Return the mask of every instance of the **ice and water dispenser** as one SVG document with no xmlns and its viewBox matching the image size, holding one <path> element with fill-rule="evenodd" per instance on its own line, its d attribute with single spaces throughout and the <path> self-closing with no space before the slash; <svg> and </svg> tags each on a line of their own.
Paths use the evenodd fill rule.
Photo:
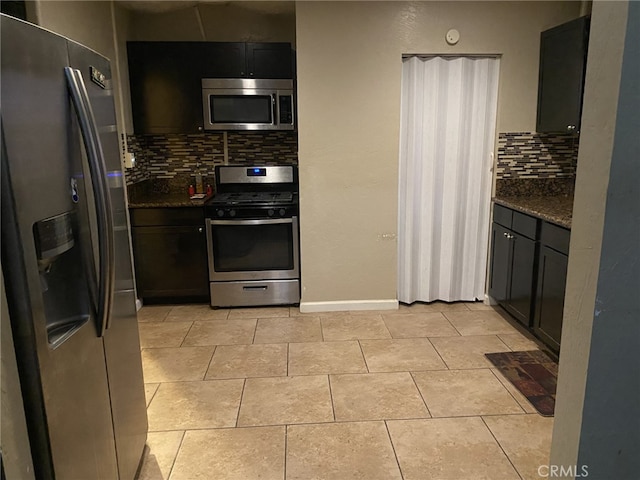
<svg viewBox="0 0 640 480">
<path fill-rule="evenodd" d="M 67 212 L 36 222 L 33 227 L 45 312 L 48 340 L 54 349 L 90 319 L 91 306 L 88 285 L 93 284 L 88 278 L 89 273 L 86 269 L 86 258 L 78 239 L 78 224 L 75 212 Z"/>
</svg>

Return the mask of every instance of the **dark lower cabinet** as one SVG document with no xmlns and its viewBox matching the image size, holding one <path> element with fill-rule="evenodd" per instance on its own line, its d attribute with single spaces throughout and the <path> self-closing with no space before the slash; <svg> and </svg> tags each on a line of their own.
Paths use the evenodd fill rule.
<svg viewBox="0 0 640 480">
<path fill-rule="evenodd" d="M 531 323 L 531 314 L 533 302 L 533 285 L 535 262 L 536 242 L 520 234 L 494 223 L 492 227 L 492 259 L 490 277 L 490 295 L 522 324 L 529 327 Z"/>
<path fill-rule="evenodd" d="M 534 322 L 534 333 L 553 350 L 557 353 L 560 347 L 561 334 L 563 319 L 563 312 L 566 283 L 570 236 L 570 230 L 543 221 L 540 236 L 540 250 L 538 264 L 538 272 Z"/>
<path fill-rule="evenodd" d="M 138 295 L 146 302 L 208 301 L 208 264 L 203 210 L 199 208 L 161 208 L 157 209 L 135 209 L 131 210 L 133 247 Z"/>
<path fill-rule="evenodd" d="M 489 278 L 489 295 L 552 350 L 558 354 L 560 345 L 570 236 L 570 230 L 496 204 L 494 210 L 491 238 L 491 256 Z"/>
<path fill-rule="evenodd" d="M 501 304 L 508 302 L 511 276 L 511 271 L 512 245 L 508 238 L 509 230 L 494 222 L 492 226 L 491 239 L 491 258 L 490 277 L 489 292 L 491 297 Z"/>
<path fill-rule="evenodd" d="M 538 337 L 540 338 L 556 352 L 559 352 L 561 336 L 568 257 L 546 246 L 542 246 L 540 252 L 534 329 Z"/>
</svg>

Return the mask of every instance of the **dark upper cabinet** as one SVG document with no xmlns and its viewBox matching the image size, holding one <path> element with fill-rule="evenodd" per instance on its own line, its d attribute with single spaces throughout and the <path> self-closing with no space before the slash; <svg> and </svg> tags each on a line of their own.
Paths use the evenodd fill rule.
<svg viewBox="0 0 640 480">
<path fill-rule="evenodd" d="M 199 50 L 198 55 L 200 64 L 198 67 L 200 78 L 240 78 L 246 76 L 246 48 L 245 43 L 239 42 L 200 42 L 198 45 Z"/>
<path fill-rule="evenodd" d="M 127 42 L 129 73 L 133 121 L 135 134 L 193 133 L 201 131 L 203 120 L 201 78 L 293 78 L 293 57 L 290 43 L 196 42 Z"/>
<path fill-rule="evenodd" d="M 281 79 L 288 79 L 293 78 L 293 57 L 290 45 L 289 43 L 246 43 L 246 67 L 247 77 L 252 78 Z"/>
<path fill-rule="evenodd" d="M 156 134 L 175 133 L 194 133 L 202 126 L 201 83 L 200 69 L 202 64 L 198 42 L 127 42 L 132 113 L 135 133 L 152 133 Z"/>
<path fill-rule="evenodd" d="M 545 31 L 541 33 L 537 121 L 536 128 L 537 132 L 579 132 L 580 126 L 584 81 L 586 65 L 590 17 L 586 16 L 569 22 Z"/>
</svg>

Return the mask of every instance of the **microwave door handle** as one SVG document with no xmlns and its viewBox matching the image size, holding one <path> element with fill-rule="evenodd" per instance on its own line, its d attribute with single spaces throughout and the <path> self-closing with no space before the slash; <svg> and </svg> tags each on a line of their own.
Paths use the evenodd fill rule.
<svg viewBox="0 0 640 480">
<path fill-rule="evenodd" d="M 272 123 L 274 125 L 278 125 L 279 123 L 279 118 L 275 117 L 278 113 L 277 108 L 277 93 L 276 95 L 275 93 L 271 95 L 272 99 L 271 109 Z"/>
<path fill-rule="evenodd" d="M 97 127 L 82 74 L 79 70 L 68 67 L 64 67 L 65 75 L 72 102 L 77 116 L 83 142 L 87 155 L 92 186 L 94 193 L 98 233 L 99 274 L 98 281 L 98 300 L 94 308 L 99 327 L 99 337 L 103 336 L 108 326 L 111 310 L 114 288 L 114 247 L 113 214 L 108 192 L 109 192 L 103 151 L 99 137 Z"/>
</svg>

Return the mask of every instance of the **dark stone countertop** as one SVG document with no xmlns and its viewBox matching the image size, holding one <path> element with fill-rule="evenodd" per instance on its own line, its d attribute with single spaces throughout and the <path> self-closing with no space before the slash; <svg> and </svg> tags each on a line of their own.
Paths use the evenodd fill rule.
<svg viewBox="0 0 640 480">
<path fill-rule="evenodd" d="M 129 208 L 154 208 L 177 207 L 201 207 L 212 197 L 210 196 L 196 200 L 190 200 L 188 192 L 188 184 L 169 182 L 158 181 L 158 178 L 153 180 L 147 180 L 131 185 L 127 186 Z"/>
<path fill-rule="evenodd" d="M 571 228 L 572 213 L 573 207 L 573 195 L 550 195 L 546 196 L 538 195 L 529 195 L 525 196 L 496 196 L 493 202 L 539 218 L 566 228 Z"/>
<path fill-rule="evenodd" d="M 188 193 L 174 193 L 159 193 L 144 195 L 133 195 L 129 196 L 129 208 L 152 208 L 175 207 L 201 207 L 211 198 L 210 196 L 199 200 L 190 200 Z"/>
</svg>

